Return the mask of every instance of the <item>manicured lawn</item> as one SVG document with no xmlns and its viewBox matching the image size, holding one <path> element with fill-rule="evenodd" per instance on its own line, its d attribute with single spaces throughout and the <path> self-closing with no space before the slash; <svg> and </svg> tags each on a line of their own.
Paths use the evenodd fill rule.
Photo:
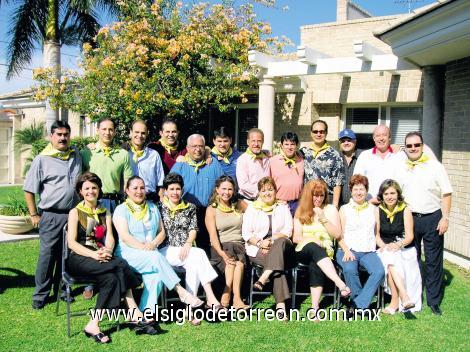
<svg viewBox="0 0 470 352">
<path fill-rule="evenodd" d="M 88 317 L 72 317 L 72 338 L 68 339 L 66 333 L 65 303 L 61 304 L 61 316 L 55 316 L 55 305 L 51 304 L 41 311 L 32 311 L 31 306 L 31 296 L 34 285 L 34 273 L 38 250 L 38 241 L 0 244 L 0 286 L 3 292 L 0 296 L 0 351 L 19 351 L 23 350 L 38 351 L 87 351 L 91 349 L 113 351 L 253 351 L 269 349 L 275 351 L 358 351 L 469 351 L 470 340 L 467 334 L 470 330 L 470 273 L 446 263 L 446 290 L 442 308 L 445 314 L 441 317 L 433 316 L 427 306 L 411 320 L 400 313 L 394 316 L 380 316 L 382 321 L 344 322 L 323 322 L 318 324 L 310 322 L 236 322 L 214 323 L 203 322 L 200 327 L 180 326 L 174 324 L 162 325 L 167 334 L 155 336 L 137 336 L 126 327 L 112 334 L 112 345 L 99 346 L 82 335 L 81 330 Z M 72 306 L 73 310 L 90 308 L 93 304 L 77 296 L 77 300 Z M 272 298 L 268 298 L 257 307 L 269 307 L 273 302 Z M 304 312 L 308 307 L 309 299 L 301 305 Z M 108 323 L 104 327 L 112 328 L 114 324 Z"/>
<path fill-rule="evenodd" d="M 16 199 L 19 199 L 24 200 L 24 194 L 22 188 L 22 186 L 4 186 L 0 187 L 0 204 L 4 203 L 4 202 L 8 201 L 9 197 L 10 196 Z"/>
</svg>

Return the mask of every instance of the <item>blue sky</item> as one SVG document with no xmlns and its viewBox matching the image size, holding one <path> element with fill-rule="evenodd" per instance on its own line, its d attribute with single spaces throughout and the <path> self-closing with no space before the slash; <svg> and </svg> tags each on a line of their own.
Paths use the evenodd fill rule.
<svg viewBox="0 0 470 352">
<path fill-rule="evenodd" d="M 299 27 L 303 25 L 335 21 L 336 13 L 336 0 L 277 0 L 277 9 L 268 8 L 261 6 L 256 6 L 256 11 L 260 19 L 270 23 L 273 30 L 273 35 L 281 36 L 285 35 L 293 41 L 296 47 L 299 43 Z M 0 94 L 28 88 L 33 84 L 32 77 L 32 69 L 41 66 L 42 58 L 41 50 L 36 50 L 30 65 L 23 70 L 20 74 L 9 81 L 5 81 L 6 69 L 6 54 L 8 25 L 12 6 L 3 6 L 0 10 Z M 403 4 L 404 0 L 355 0 L 354 2 L 375 16 L 381 16 L 407 12 L 407 6 Z M 70 47 L 62 47 L 62 66 L 69 68 L 75 68 L 80 53 L 78 48 Z M 426 0 L 418 1 L 412 3 L 412 9 L 426 5 L 434 2 L 434 0 Z M 294 46 L 287 51 L 296 51 Z M 288 7 L 285 11 L 280 9 Z"/>
</svg>

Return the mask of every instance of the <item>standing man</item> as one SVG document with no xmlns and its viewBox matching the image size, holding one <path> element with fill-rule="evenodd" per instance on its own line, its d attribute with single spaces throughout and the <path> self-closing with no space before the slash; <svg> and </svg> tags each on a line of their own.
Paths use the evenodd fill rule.
<svg viewBox="0 0 470 352">
<path fill-rule="evenodd" d="M 271 157 L 270 162 L 270 173 L 277 186 L 277 190 L 276 197 L 281 200 L 285 201 L 288 203 L 292 216 L 295 213 L 303 186 L 304 170 L 304 161 L 302 156 L 298 151 L 299 140 L 297 134 L 293 132 L 285 132 L 281 137 L 281 150 L 279 155 Z"/>
<path fill-rule="evenodd" d="M 349 187 L 349 182 L 353 174 L 354 169 L 359 156 L 362 152 L 362 150 L 357 150 L 356 147 L 357 139 L 355 133 L 350 129 L 345 129 L 340 132 L 338 136 L 340 149 L 344 167 L 345 171 L 345 179 L 344 184 L 341 190 L 340 205 L 343 205 L 349 202 L 351 197 L 351 193 Z"/>
<path fill-rule="evenodd" d="M 99 140 L 92 149 L 87 147 L 81 151 L 84 171 L 89 171 L 94 173 L 99 176 L 103 185 L 102 189 L 103 193 L 102 200 L 104 206 L 112 213 L 116 207 L 123 198 L 123 192 L 124 186 L 128 179 L 133 176 L 133 173 L 128 152 L 120 147 L 113 145 L 113 141 L 116 134 L 114 121 L 108 118 L 105 118 L 98 121 L 97 132 Z"/>
<path fill-rule="evenodd" d="M 337 207 L 339 206 L 341 187 L 344 185 L 345 179 L 343 162 L 340 154 L 326 142 L 326 137 L 328 133 L 328 126 L 326 122 L 322 120 L 317 120 L 311 124 L 311 136 L 313 141 L 310 146 L 301 148 L 301 151 L 304 157 L 304 184 L 313 179 L 321 179 L 328 185 L 328 192 L 332 200 L 332 204 Z"/>
<path fill-rule="evenodd" d="M 369 193 L 368 198 L 371 203 L 378 206 L 377 194 L 381 183 L 392 175 L 396 157 L 390 144 L 391 139 L 390 130 L 386 125 L 379 125 L 374 129 L 373 138 L 375 145 L 373 148 L 363 151 L 358 158 L 355 166 L 353 174 L 360 174 L 366 176 L 369 182 Z"/>
<path fill-rule="evenodd" d="M 442 315 L 440 304 L 442 300 L 443 280 L 443 261 L 444 235 L 448 228 L 451 205 L 452 189 L 448 176 L 442 164 L 436 160 L 423 153 L 424 146 L 422 135 L 418 132 L 409 132 L 405 138 L 405 150 L 408 160 L 397 163 L 395 177 L 402 188 L 405 201 L 410 207 L 413 215 L 415 244 L 419 261 L 421 257 L 421 242 L 424 242 L 425 267 L 426 271 L 425 280 L 427 304 L 435 315 Z"/>
<path fill-rule="evenodd" d="M 208 233 L 205 226 L 205 212 L 216 181 L 220 176 L 224 175 L 223 171 L 218 162 L 214 162 L 207 164 L 205 158 L 205 141 L 204 136 L 197 134 L 193 134 L 187 138 L 187 148 L 188 152 L 185 156 L 185 161 L 176 163 L 170 171 L 175 172 L 183 177 L 184 184 L 183 199 L 188 202 L 193 203 L 197 208 L 197 218 L 199 231 L 197 237 L 197 245 L 202 248 L 208 253 L 210 248 L 210 242 Z"/>
<path fill-rule="evenodd" d="M 214 131 L 214 135 L 213 142 L 214 146 L 211 151 L 212 158 L 218 161 L 225 175 L 232 177 L 236 182 L 236 168 L 238 159 L 241 154 L 238 150 L 231 147 L 232 140 L 232 136 L 228 129 L 222 126 L 218 129 Z"/>
<path fill-rule="evenodd" d="M 141 120 L 137 120 L 132 123 L 130 134 L 129 148 L 128 148 L 133 174 L 141 177 L 145 181 L 146 194 L 146 198 L 154 202 L 158 202 L 160 198 L 158 194 L 159 189 L 163 185 L 164 171 L 159 153 L 158 152 L 145 146 L 145 142 L 148 135 L 148 130 L 145 121 Z"/>
<path fill-rule="evenodd" d="M 61 274 L 62 232 L 64 226 L 67 222 L 69 210 L 73 208 L 77 201 L 75 193 L 75 183 L 82 170 L 82 163 L 80 155 L 75 149 L 70 147 L 70 127 L 65 121 L 55 121 L 51 127 L 50 143 L 39 155 L 35 157 L 27 174 L 23 188 L 27 205 L 34 228 L 39 226 L 40 246 L 40 251 L 35 274 L 35 289 L 32 299 L 32 309 L 42 309 L 45 305 L 53 283 L 59 284 Z M 35 195 L 39 194 L 39 201 L 36 208 Z"/>
<path fill-rule="evenodd" d="M 258 194 L 258 189 L 257 184 L 264 176 L 270 176 L 270 161 L 268 153 L 262 150 L 262 148 L 264 141 L 264 135 L 263 131 L 257 128 L 253 128 L 248 131 L 247 140 L 247 150 L 238 158 L 236 172 L 236 176 L 239 189 L 239 193 L 241 197 L 250 201 L 255 200 Z"/>
<path fill-rule="evenodd" d="M 157 142 L 153 142 L 148 145 L 148 147 L 157 151 L 162 161 L 165 175 L 169 173 L 169 172 L 178 160 L 177 160 L 179 156 L 183 156 L 187 153 L 187 149 L 182 146 L 178 141 L 179 131 L 177 125 L 175 121 L 170 119 L 165 119 L 162 124 L 159 132 L 160 138 Z"/>
</svg>

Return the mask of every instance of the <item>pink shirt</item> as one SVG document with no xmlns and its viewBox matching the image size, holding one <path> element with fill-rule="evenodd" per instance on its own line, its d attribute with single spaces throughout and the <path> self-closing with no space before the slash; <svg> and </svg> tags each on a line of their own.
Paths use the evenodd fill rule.
<svg viewBox="0 0 470 352">
<path fill-rule="evenodd" d="M 270 160 L 270 166 L 271 176 L 275 181 L 277 188 L 276 198 L 281 200 L 288 201 L 299 199 L 303 187 L 304 165 L 304 159 L 298 155 L 295 168 L 291 165 L 286 165 L 282 155 L 275 155 Z"/>
<path fill-rule="evenodd" d="M 259 159 L 253 160 L 248 154 L 244 153 L 237 159 L 236 176 L 239 189 L 239 193 L 245 197 L 252 199 L 256 198 L 258 193 L 258 189 L 257 184 L 262 178 L 266 176 L 270 176 L 270 159 L 267 157 L 263 159 Z"/>
</svg>

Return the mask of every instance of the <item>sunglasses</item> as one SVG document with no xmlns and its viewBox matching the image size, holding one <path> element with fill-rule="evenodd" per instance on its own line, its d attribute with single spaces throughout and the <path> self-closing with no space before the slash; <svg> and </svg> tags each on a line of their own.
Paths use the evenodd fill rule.
<svg viewBox="0 0 470 352">
<path fill-rule="evenodd" d="M 413 148 L 418 148 L 422 146 L 422 143 L 417 143 L 413 144 L 406 144 L 406 148 L 410 149 Z"/>
<path fill-rule="evenodd" d="M 313 134 L 325 134 L 326 132 L 326 130 L 315 130 L 311 131 Z"/>
</svg>

